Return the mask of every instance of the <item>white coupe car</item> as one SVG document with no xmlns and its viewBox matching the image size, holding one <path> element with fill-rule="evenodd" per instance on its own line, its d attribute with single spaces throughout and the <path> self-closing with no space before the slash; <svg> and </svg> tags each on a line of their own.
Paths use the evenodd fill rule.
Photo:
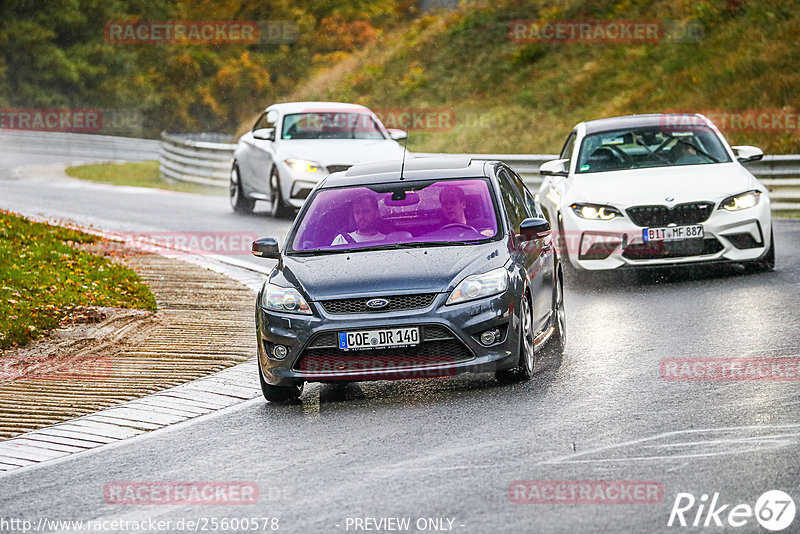
<svg viewBox="0 0 800 534">
<path fill-rule="evenodd" d="M 364 106 L 329 102 L 298 102 L 273 105 L 266 109 L 255 123 L 251 131 L 241 137 L 235 150 L 230 177 L 230 201 L 234 210 L 243 213 L 251 213 L 257 200 L 269 202 L 273 217 L 287 217 L 299 208 L 318 181 L 330 173 L 345 170 L 357 163 L 365 163 L 402 158 L 404 148 L 396 141 L 406 138 L 406 133 L 401 130 L 387 130 L 374 113 Z"/>
<path fill-rule="evenodd" d="M 775 255 L 768 191 L 741 163 L 762 159 L 762 150 L 749 146 L 730 146 L 713 123 L 700 114 L 651 114 L 602 119 L 579 123 L 568 136 L 559 159 L 544 163 L 539 170 L 544 179 L 538 192 L 538 197 L 547 217 L 560 233 L 559 242 L 571 265 L 579 270 L 604 270 L 625 267 L 653 266 L 722 261 L 741 263 L 758 272 L 774 269 Z"/>
</svg>

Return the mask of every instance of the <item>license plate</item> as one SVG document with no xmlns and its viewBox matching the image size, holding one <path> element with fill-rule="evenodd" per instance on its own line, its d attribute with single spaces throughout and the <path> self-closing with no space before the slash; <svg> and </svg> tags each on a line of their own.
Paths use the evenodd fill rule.
<svg viewBox="0 0 800 534">
<path fill-rule="evenodd" d="M 643 240 L 646 242 L 661 241 L 675 241 L 687 239 L 704 238 L 704 231 L 702 225 L 688 225 L 684 226 L 647 228 L 643 229 Z"/>
<path fill-rule="evenodd" d="M 403 327 L 398 328 L 371 330 L 339 332 L 339 348 L 343 350 L 356 350 L 414 346 L 419 344 L 419 327 Z"/>
</svg>

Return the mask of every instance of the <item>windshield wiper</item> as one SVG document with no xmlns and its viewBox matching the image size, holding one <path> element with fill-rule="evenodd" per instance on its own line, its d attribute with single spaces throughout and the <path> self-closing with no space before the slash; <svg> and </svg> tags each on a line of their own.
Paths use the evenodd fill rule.
<svg viewBox="0 0 800 534">
<path fill-rule="evenodd" d="M 426 242 L 414 241 L 416 242 L 397 243 L 381 244 L 370 246 L 345 249 L 349 251 L 374 250 L 389 250 L 411 248 L 418 248 L 430 246 L 445 246 L 450 244 L 453 242 L 446 242 L 436 241 Z"/>
<path fill-rule="evenodd" d="M 443 246 L 456 245 L 462 245 L 473 244 L 478 243 L 485 240 L 486 238 L 481 239 L 465 240 L 458 241 L 438 242 L 434 242 Z"/>
<path fill-rule="evenodd" d="M 390 250 L 410 248 L 419 248 L 431 246 L 446 246 L 472 244 L 482 241 L 484 239 L 476 239 L 474 240 L 450 241 L 435 241 L 381 244 L 370 246 L 358 247 L 338 248 L 334 249 L 325 247 L 320 247 L 312 249 L 299 251 L 293 251 L 291 255 L 329 254 L 333 254 L 347 252 L 353 252 L 383 250 Z"/>
<path fill-rule="evenodd" d="M 345 252 L 350 252 L 362 249 L 358 248 L 339 248 L 335 249 L 319 247 L 318 248 L 303 250 L 293 251 L 289 254 L 294 255 L 300 255 L 323 254 L 333 254 Z"/>
</svg>

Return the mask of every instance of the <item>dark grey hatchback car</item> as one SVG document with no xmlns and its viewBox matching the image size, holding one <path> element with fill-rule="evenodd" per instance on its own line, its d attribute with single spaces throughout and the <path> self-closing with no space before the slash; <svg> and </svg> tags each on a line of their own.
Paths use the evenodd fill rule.
<svg viewBox="0 0 800 534">
<path fill-rule="evenodd" d="M 282 251 L 274 238 L 263 238 L 253 242 L 253 255 L 279 260 L 258 296 L 256 311 L 260 383 L 267 401 L 285 401 L 299 398 L 304 382 L 353 381 L 444 377 L 466 372 L 494 372 L 500 381 L 530 379 L 545 353 L 562 353 L 566 340 L 562 271 L 548 224 L 537 203 L 516 173 L 501 162 L 484 162 L 454 157 L 426 158 L 358 165 L 328 176 L 315 187 L 294 222 Z"/>
</svg>

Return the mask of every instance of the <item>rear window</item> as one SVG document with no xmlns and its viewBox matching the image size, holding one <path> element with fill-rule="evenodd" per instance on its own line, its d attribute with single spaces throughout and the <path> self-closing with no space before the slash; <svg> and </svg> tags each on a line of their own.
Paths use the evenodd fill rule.
<svg viewBox="0 0 800 534">
<path fill-rule="evenodd" d="M 477 179 L 422 181 L 319 190 L 310 198 L 290 239 L 290 252 L 331 251 L 331 252 L 380 247 L 398 248 L 423 244 L 465 244 L 490 240 L 498 236 L 498 223 L 496 205 L 488 179 Z"/>
</svg>

